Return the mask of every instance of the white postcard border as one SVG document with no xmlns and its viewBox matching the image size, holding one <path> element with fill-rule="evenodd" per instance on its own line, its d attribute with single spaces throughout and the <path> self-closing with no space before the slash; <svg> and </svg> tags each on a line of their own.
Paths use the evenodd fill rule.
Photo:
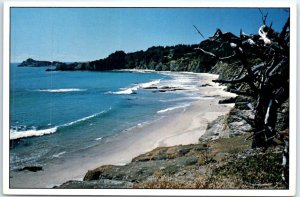
<svg viewBox="0 0 300 197">
<path fill-rule="evenodd" d="M 275 1 L 271 3 L 261 2 L 255 1 L 255 3 L 251 2 L 230 2 L 226 1 L 216 2 L 198 2 L 190 0 L 186 1 L 177 0 L 167 1 L 152 0 L 146 1 L 136 0 L 84 1 L 71 1 L 8 1 L 4 2 L 3 16 L 3 37 L 4 35 L 3 44 L 3 193 L 13 195 L 126 195 L 135 196 L 139 195 L 148 196 L 153 196 L 157 195 L 164 196 L 203 196 L 201 195 L 209 196 L 291 196 L 295 195 L 296 189 L 296 87 L 297 81 L 296 77 L 297 73 L 296 49 L 297 39 L 296 41 L 297 29 L 296 15 L 297 9 L 296 4 L 291 2 Z M 175 189 L 177 190 L 169 189 L 99 189 L 95 190 L 91 189 L 9 189 L 9 133 L 4 131 L 9 131 L 9 67 L 10 55 L 9 51 L 10 47 L 10 7 L 238 7 L 290 7 L 290 24 L 291 28 L 290 35 L 291 42 L 290 43 L 290 181 L 288 190 L 238 190 L 234 189 L 228 190 L 219 190 Z"/>
</svg>

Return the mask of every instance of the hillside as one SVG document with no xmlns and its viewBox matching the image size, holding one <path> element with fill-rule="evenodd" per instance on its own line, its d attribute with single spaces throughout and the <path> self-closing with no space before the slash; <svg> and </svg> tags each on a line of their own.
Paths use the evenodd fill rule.
<svg viewBox="0 0 300 197">
<path fill-rule="evenodd" d="M 231 47 L 227 45 L 220 47 L 218 42 L 209 39 L 198 44 L 188 45 L 165 46 L 167 47 L 159 46 L 153 46 L 144 51 L 139 51 L 130 53 L 126 53 L 123 51 L 117 51 L 111 54 L 106 58 L 93 61 L 85 62 L 65 63 L 34 60 L 30 58 L 22 62 L 19 66 L 27 67 L 34 66 L 53 66 L 56 68 L 48 68 L 47 71 L 74 71 L 79 70 L 98 71 L 102 71 L 118 69 L 147 69 L 159 71 L 178 71 L 201 72 L 209 72 L 214 65 L 218 62 L 218 59 L 205 51 L 208 50 L 218 56 L 230 56 L 233 52 Z"/>
</svg>

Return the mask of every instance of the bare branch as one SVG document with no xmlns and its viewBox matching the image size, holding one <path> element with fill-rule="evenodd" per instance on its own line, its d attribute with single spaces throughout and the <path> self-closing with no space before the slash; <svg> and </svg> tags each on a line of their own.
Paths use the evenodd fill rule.
<svg viewBox="0 0 300 197">
<path fill-rule="evenodd" d="M 244 120 L 253 128 L 255 128 L 255 121 L 254 120 L 247 117 L 243 115 L 239 115 L 240 118 Z"/>
<path fill-rule="evenodd" d="M 265 16 L 260 8 L 259 7 L 259 11 L 262 17 L 263 26 L 264 25 L 266 25 L 266 21 L 268 14 L 267 12 Z"/>
<path fill-rule="evenodd" d="M 269 32 L 271 29 L 273 24 L 272 20 L 269 26 Z"/>
<path fill-rule="evenodd" d="M 248 77 L 247 81 L 246 81 L 252 90 L 256 93 L 258 92 L 258 90 L 254 83 L 254 81 L 255 77 L 253 72 L 246 59 L 245 55 L 238 49 L 236 49 L 237 54 L 238 54 L 240 58 L 240 62 L 241 61 L 243 68 L 244 66 L 247 71 L 248 75 L 246 76 Z M 238 48 L 237 46 L 236 48 Z"/>
<path fill-rule="evenodd" d="M 217 59 L 221 60 L 224 60 L 229 59 L 237 55 L 236 54 L 235 52 L 231 55 L 226 57 L 221 57 Z"/>
<path fill-rule="evenodd" d="M 259 65 L 255 65 L 252 69 L 253 72 L 255 72 L 265 66 L 263 65 L 265 64 L 257 64 Z"/>
<path fill-rule="evenodd" d="M 214 54 L 210 52 L 206 51 L 199 47 L 197 48 L 195 48 L 195 50 L 199 50 L 203 53 L 213 57 L 216 58 L 218 57 Z"/>
<path fill-rule="evenodd" d="M 203 35 L 198 29 L 195 25 L 193 25 L 196 30 L 200 35 L 204 40 L 205 38 Z"/>
<path fill-rule="evenodd" d="M 290 22 L 290 18 L 288 18 L 279 36 L 279 37 L 282 41 L 284 37 L 287 32 L 287 30 L 289 27 Z"/>
<path fill-rule="evenodd" d="M 245 68 L 243 66 L 240 72 L 237 76 L 237 78 L 240 78 L 241 76 L 244 72 Z"/>
</svg>

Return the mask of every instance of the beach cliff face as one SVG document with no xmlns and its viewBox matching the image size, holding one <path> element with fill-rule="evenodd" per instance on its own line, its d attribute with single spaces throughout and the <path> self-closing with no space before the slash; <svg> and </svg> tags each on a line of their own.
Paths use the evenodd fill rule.
<svg viewBox="0 0 300 197">
<path fill-rule="evenodd" d="M 266 39 L 260 39 L 259 35 L 246 35 L 242 34 L 238 37 L 230 33 L 222 33 L 219 29 L 213 37 L 202 42 L 198 45 L 180 45 L 172 47 L 152 47 L 145 51 L 140 51 L 133 53 L 126 53 L 122 51 L 117 51 L 106 58 L 95 61 L 60 65 L 48 70 L 86 70 L 97 71 L 119 69 L 144 69 L 176 71 L 209 72 L 219 74 L 219 79 L 213 81 L 227 85 L 227 91 L 236 93 L 240 96 L 219 101 L 220 105 L 227 103 L 234 103 L 235 107 L 227 114 L 218 116 L 215 120 L 209 123 L 204 133 L 196 144 L 172 146 L 168 147 L 161 146 L 151 151 L 133 158 L 131 162 L 123 166 L 111 165 L 105 165 L 91 170 L 86 173 L 82 181 L 69 181 L 54 188 L 185 188 L 218 189 L 222 188 L 231 189 L 288 189 L 288 162 L 281 162 L 288 159 L 288 151 L 289 105 L 289 34 L 287 22 L 280 33 L 274 32 L 264 24 L 259 30 Z"/>
</svg>

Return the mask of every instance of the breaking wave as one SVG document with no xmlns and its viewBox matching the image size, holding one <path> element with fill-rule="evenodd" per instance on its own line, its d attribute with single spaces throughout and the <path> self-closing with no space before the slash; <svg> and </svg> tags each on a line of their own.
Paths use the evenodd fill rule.
<svg viewBox="0 0 300 197">
<path fill-rule="evenodd" d="M 161 79 L 157 79 L 159 80 L 154 80 L 150 82 L 144 83 L 139 84 L 139 87 L 142 88 L 146 88 L 156 85 L 160 83 Z"/>
<path fill-rule="evenodd" d="M 36 127 L 32 127 L 29 129 L 26 128 L 26 126 L 14 127 L 13 126 L 10 130 L 10 140 L 14 140 L 23 138 L 40 136 L 47 135 L 55 133 L 58 129 L 80 123 L 93 118 L 100 115 L 105 113 L 112 109 L 110 107 L 108 110 L 104 110 L 100 112 L 71 122 L 61 125 L 50 128 L 44 129 L 37 130 Z"/>
<path fill-rule="evenodd" d="M 120 94 L 118 95 L 125 94 L 135 94 L 138 89 L 138 87 L 137 86 L 133 86 L 135 87 L 125 89 L 125 90 L 118 91 L 116 92 L 110 92 L 108 93 L 115 94 Z"/>
<path fill-rule="evenodd" d="M 156 85 L 160 83 L 161 79 L 157 79 L 159 80 L 154 80 L 149 82 L 143 83 L 141 83 L 129 88 L 123 88 L 119 91 L 113 92 L 107 92 L 110 94 L 120 94 L 118 95 L 125 94 L 136 94 L 137 90 L 142 88 L 146 88 Z"/>
<path fill-rule="evenodd" d="M 37 136 L 41 136 L 54 133 L 57 131 L 58 127 L 52 127 L 54 128 L 50 128 L 41 130 L 37 130 L 33 129 L 31 130 L 19 131 L 15 129 L 10 129 L 10 140 L 14 140 L 22 138 Z"/>
</svg>

